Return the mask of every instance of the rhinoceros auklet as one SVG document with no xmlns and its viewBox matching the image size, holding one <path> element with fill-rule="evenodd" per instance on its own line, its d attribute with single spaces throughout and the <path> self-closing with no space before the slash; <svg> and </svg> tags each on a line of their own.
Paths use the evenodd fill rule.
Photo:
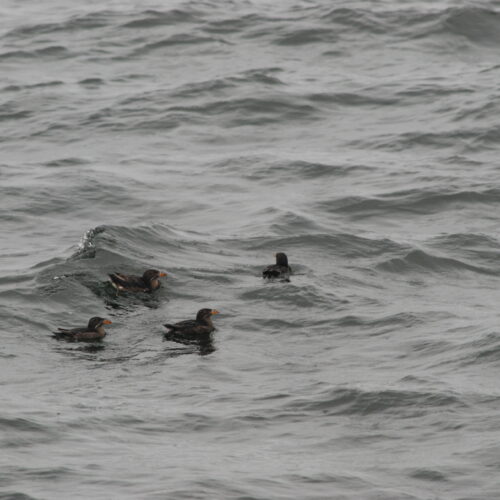
<svg viewBox="0 0 500 500">
<path fill-rule="evenodd" d="M 167 335 L 172 334 L 176 336 L 182 336 L 191 338 L 195 338 L 205 336 L 216 330 L 212 322 L 212 315 L 218 314 L 220 311 L 205 308 L 198 311 L 197 315 L 195 320 L 187 320 L 172 324 L 167 324 L 163 325 L 168 329 Z"/>
<path fill-rule="evenodd" d="M 160 287 L 160 283 L 159 278 L 162 277 L 167 276 L 167 273 L 161 272 L 157 270 L 150 269 L 145 271 L 142 276 L 143 277 L 117 273 L 109 274 L 110 281 L 114 288 L 118 291 L 143 292 L 152 292 Z"/>
<path fill-rule="evenodd" d="M 276 264 L 266 267 L 263 272 L 263 278 L 271 279 L 278 278 L 288 280 L 292 270 L 288 263 L 288 259 L 285 253 L 280 252 L 275 254 L 276 260 Z"/>
<path fill-rule="evenodd" d="M 100 317 L 94 317 L 89 320 L 87 327 L 68 329 L 58 328 L 58 332 L 53 332 L 53 337 L 59 340 L 65 340 L 73 342 L 78 341 L 95 341 L 103 339 L 105 337 L 106 333 L 103 325 L 113 324 L 111 321 Z"/>
</svg>

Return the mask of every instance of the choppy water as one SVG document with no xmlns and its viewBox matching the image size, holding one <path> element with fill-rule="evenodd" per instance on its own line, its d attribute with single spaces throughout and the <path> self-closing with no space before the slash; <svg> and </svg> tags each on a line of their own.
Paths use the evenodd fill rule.
<svg viewBox="0 0 500 500">
<path fill-rule="evenodd" d="M 0 218 L 3 236 L 0 243 L 0 447 L 0 498 L 9 500 L 96 499 L 194 499 L 477 500 L 500 498 L 500 416 L 499 243 L 500 177 L 498 173 L 500 2 L 412 1 L 216 1 L 166 2 L 150 0 L 64 1 L 4 0 L 0 5 Z M 220 309 L 211 350 L 162 341 L 162 323 L 190 318 L 203 306 Z M 140 272 L 150 266 L 170 272 L 165 286 L 153 297 L 112 297 L 102 283 L 109 271 Z M 56 342 L 48 336 L 54 327 L 83 325 L 96 314 L 114 321 L 101 348 Z M 259 274 L 277 251 L 286 251 L 296 274 L 290 283 L 263 284 Z"/>
</svg>

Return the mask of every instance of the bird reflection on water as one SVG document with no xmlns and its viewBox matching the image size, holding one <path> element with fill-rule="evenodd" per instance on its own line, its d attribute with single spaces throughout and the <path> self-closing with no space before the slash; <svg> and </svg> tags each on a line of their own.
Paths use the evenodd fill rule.
<svg viewBox="0 0 500 500">
<path fill-rule="evenodd" d="M 171 350 L 171 357 L 178 356 L 184 354 L 192 354 L 196 353 L 202 356 L 210 354 L 215 351 L 215 348 L 211 336 L 207 336 L 203 338 L 193 339 L 188 339 L 172 332 L 168 332 L 163 334 L 163 340 L 166 341 L 174 342 L 191 347 L 183 349 L 181 348 Z"/>
</svg>

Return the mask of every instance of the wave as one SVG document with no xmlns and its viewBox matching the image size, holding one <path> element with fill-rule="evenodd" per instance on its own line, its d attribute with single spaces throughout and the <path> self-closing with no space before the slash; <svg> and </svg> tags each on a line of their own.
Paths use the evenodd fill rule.
<svg viewBox="0 0 500 500">
<path fill-rule="evenodd" d="M 475 151 L 498 140 L 500 136 L 500 127 L 493 127 L 489 126 L 481 128 L 471 127 L 467 128 L 461 127 L 457 127 L 441 132 L 423 132 L 419 130 L 410 132 L 405 132 L 397 134 L 380 134 L 361 139 L 348 140 L 347 145 L 358 148 L 396 152 L 408 152 L 409 149 L 414 148 L 420 149 L 425 148 L 429 150 L 436 149 L 452 148 L 456 149 L 458 140 L 461 147 L 460 149 L 465 152 Z M 456 114 L 456 108 L 452 110 Z"/>
<path fill-rule="evenodd" d="M 319 109 L 306 103 L 302 103 L 295 98 L 280 94 L 272 95 L 268 94 L 267 96 L 257 97 L 236 98 L 224 100 L 217 100 L 204 104 L 185 106 L 173 106 L 167 111 L 183 113 L 183 115 L 220 116 L 227 116 L 226 126 L 263 125 L 267 123 L 277 123 L 290 120 L 307 121 L 318 118 Z"/>
<path fill-rule="evenodd" d="M 451 8 L 445 11 L 441 17 L 440 23 L 440 27 L 442 31 L 458 36 L 462 36 L 475 43 L 483 45 L 498 45 L 500 42 L 500 11 L 482 7 L 467 6 L 463 7 Z"/>
<path fill-rule="evenodd" d="M 386 31 L 387 24 L 394 23 L 399 15 L 399 9 L 395 11 L 387 10 L 385 11 L 371 10 L 360 8 L 336 7 L 332 9 L 322 10 L 321 15 L 321 19 L 326 23 L 334 24 L 364 32 L 375 33 L 375 34 L 382 33 Z M 410 14 L 410 9 L 405 13 Z"/>
<path fill-rule="evenodd" d="M 494 188 L 479 190 L 453 190 L 446 187 L 438 190 L 424 189 L 411 189 L 386 193 L 372 198 L 356 196 L 351 196 L 318 203 L 316 208 L 329 213 L 342 213 L 351 215 L 369 217 L 389 213 L 396 213 L 407 212 L 424 215 L 434 213 L 481 204 L 485 206 L 492 206 L 500 203 L 500 189 Z"/>
<path fill-rule="evenodd" d="M 98 226 L 98 227 L 90 229 L 84 233 L 78 245 L 78 250 L 73 254 L 73 258 L 94 258 L 96 253 L 96 240 L 97 236 L 105 231 L 105 226 Z"/>
<path fill-rule="evenodd" d="M 309 28 L 302 28 L 291 30 L 289 28 L 283 29 L 284 33 L 280 36 L 274 39 L 273 43 L 277 45 L 292 46 L 314 43 L 318 43 L 333 44 L 338 41 L 338 34 L 335 30 L 315 27 Z"/>
<path fill-rule="evenodd" d="M 34 116 L 32 112 L 24 110 L 17 110 L 13 109 L 13 107 L 8 104 L 0 107 L 0 122 L 12 120 L 22 120 L 29 117 Z"/>
<path fill-rule="evenodd" d="M 422 250 L 412 250 L 404 256 L 392 258 L 376 265 L 377 269 L 395 273 L 421 272 L 424 271 L 441 273 L 442 272 L 453 272 L 468 271 L 481 274 L 490 275 L 500 274 L 500 270 L 496 271 L 494 269 L 471 264 L 455 258 L 436 256 Z"/>
<path fill-rule="evenodd" d="M 279 283 L 264 284 L 260 283 L 255 287 L 239 294 L 239 298 L 243 301 L 248 302 L 253 302 L 268 301 L 274 304 L 276 308 L 282 307 L 295 309 L 296 308 L 311 308 L 327 310 L 328 311 L 337 304 L 344 304 L 347 302 L 343 299 L 339 299 L 334 293 L 327 293 L 319 287 L 313 284 L 305 285 L 295 285 L 293 282 L 284 287 Z M 259 320 L 254 325 L 259 326 Z"/>
<path fill-rule="evenodd" d="M 177 239 L 168 227 L 160 226 L 129 228 L 117 226 L 97 226 L 86 231 L 74 251 L 65 258 L 61 257 L 51 259 L 38 263 L 25 273 L 15 277 L 7 278 L 0 283 L 4 289 L 0 294 L 6 300 L 20 304 L 33 303 L 33 297 L 49 311 L 58 311 L 62 308 L 67 311 L 78 311 L 78 317 L 84 325 L 92 315 L 100 314 L 99 310 L 105 308 L 113 310 L 140 307 L 157 308 L 160 303 L 158 297 L 142 297 L 117 303 L 116 296 L 106 284 L 108 273 L 119 271 L 139 274 L 148 268 L 154 267 L 166 270 L 165 256 L 170 248 L 177 248 L 180 233 L 176 233 Z M 64 320 L 59 314 L 54 312 L 42 321 L 34 321 L 21 310 L 10 310 L 7 316 L 17 318 L 35 335 L 40 331 L 46 330 L 57 321 Z M 160 294 L 164 301 L 168 300 L 162 290 Z M 176 289 L 169 296 L 178 296 Z M 169 240 L 176 241 L 169 244 Z"/>
<path fill-rule="evenodd" d="M 239 248 L 251 250 L 262 250 L 275 251 L 276 248 L 289 249 L 299 248 L 304 249 L 319 249 L 323 253 L 330 253 L 333 255 L 345 256 L 354 258 L 359 257 L 373 257 L 382 255 L 388 252 L 395 252 L 407 247 L 387 238 L 367 238 L 348 233 L 339 233 L 335 234 L 327 233 L 308 233 L 300 235 L 264 237 L 260 236 L 241 239 L 236 240 L 232 239 L 222 239 L 221 241 L 229 243 L 235 243 Z"/>
<path fill-rule="evenodd" d="M 253 31 L 256 27 L 260 27 L 284 20 L 283 18 L 274 16 L 265 16 L 259 13 L 252 13 L 248 14 L 243 14 L 237 17 L 231 17 L 223 19 L 206 19 L 201 28 L 204 31 L 212 33 L 225 34 L 235 33 L 240 34 L 245 33 L 245 29 L 251 29 L 250 33 L 245 34 L 246 37 L 252 37 L 259 36 Z"/>
<path fill-rule="evenodd" d="M 426 244 L 440 250 L 443 250 L 449 253 L 472 259 L 476 262 L 481 261 L 483 265 L 492 266 L 494 270 L 498 264 L 498 250 L 500 243 L 497 238 L 488 235 L 473 233 L 452 233 L 454 234 L 439 235 L 427 240 Z"/>
<path fill-rule="evenodd" d="M 323 44 L 334 44 L 353 33 L 400 39 L 419 39 L 448 36 L 458 40 L 463 38 L 475 44 L 488 45 L 497 45 L 500 41 L 500 15 L 496 9 L 481 6 L 429 7 L 422 6 L 418 9 L 411 7 L 384 8 L 376 6 L 372 8 L 354 7 L 334 7 L 319 5 L 295 10 L 293 17 L 252 14 L 244 14 L 240 17 L 233 17 L 221 20 L 210 19 L 206 11 L 197 18 L 187 15 L 188 22 L 199 22 L 203 30 L 212 33 L 228 34 L 237 33 L 247 38 L 271 38 L 274 44 L 286 46 L 297 46 L 316 43 Z M 161 14 L 155 13 L 151 20 L 152 24 Z M 168 23 L 169 15 L 168 11 L 164 14 Z M 182 12 L 180 22 L 184 22 L 183 18 L 186 14 Z M 146 18 L 145 23 L 147 28 L 149 22 Z"/>
<path fill-rule="evenodd" d="M 289 182 L 294 183 L 301 180 L 326 178 L 331 177 L 344 177 L 359 173 L 370 172 L 374 168 L 366 165 L 352 164 L 333 164 L 300 160 L 271 160 L 264 157 L 254 156 L 242 156 L 244 157 L 232 158 L 216 162 L 210 166 L 216 169 L 225 172 L 230 173 L 237 169 L 241 172 L 241 176 L 252 181 L 261 181 L 267 184 L 277 184 L 282 185 Z"/>
<path fill-rule="evenodd" d="M 190 33 L 183 33 L 181 34 L 176 34 L 158 41 L 147 43 L 133 51 L 129 56 L 143 56 L 151 52 L 159 49 L 184 45 L 197 45 L 211 43 L 228 43 L 224 39 L 211 37 L 201 36 Z"/>
<path fill-rule="evenodd" d="M 19 91 L 35 89 L 40 88 L 46 88 L 59 86 L 64 84 L 64 82 L 57 80 L 53 80 L 51 81 L 41 82 L 33 84 L 23 85 L 10 85 L 5 87 L 0 90 L 3 92 L 15 92 Z"/>
<path fill-rule="evenodd" d="M 282 71 L 280 67 L 268 67 L 266 68 L 257 68 L 244 71 L 228 77 L 211 79 L 199 82 L 193 82 L 183 85 L 179 88 L 169 93 L 169 98 L 198 98 L 204 94 L 210 95 L 218 91 L 235 88 L 239 86 L 248 86 L 255 89 L 254 84 L 261 84 L 265 86 L 285 85 L 280 79 L 273 75 Z M 139 99 L 148 101 L 157 101 L 157 95 L 148 94 L 144 96 L 140 96 Z"/>
<path fill-rule="evenodd" d="M 397 105 L 400 101 L 399 97 L 394 97 L 370 95 L 361 92 L 355 93 L 341 92 L 335 93 L 321 92 L 321 93 L 308 94 L 307 98 L 313 102 L 332 104 L 337 104 L 343 106 L 351 106 L 360 107 L 362 106 L 373 107 Z"/>
<path fill-rule="evenodd" d="M 10 491 L 6 490 L 4 493 L 0 493 L 0 500 L 41 500 L 41 498 L 39 497 L 34 497 L 21 492 L 17 492 L 12 490 Z"/>
<path fill-rule="evenodd" d="M 286 121 L 309 122 L 319 120 L 322 113 L 319 108 L 295 98 L 283 94 L 269 95 L 261 97 L 253 97 L 220 99 L 198 104 L 172 105 L 168 97 L 161 98 L 155 102 L 154 96 L 128 99 L 111 107 L 105 107 L 82 118 L 74 128 L 91 127 L 113 131 L 130 131 L 172 129 L 189 124 L 199 125 L 201 121 L 213 123 L 215 117 L 219 126 L 228 128 L 250 126 L 259 126 Z M 32 136 L 45 136 L 68 127 L 61 123 L 51 125 L 43 130 L 37 132 Z M 166 104 L 161 107 L 162 99 Z"/>
<path fill-rule="evenodd" d="M 85 232 L 76 248 L 66 259 L 53 259 L 36 265 L 37 290 L 30 286 L 26 288 L 28 294 L 39 293 L 55 302 L 61 301 L 72 307 L 81 299 L 82 303 L 95 303 L 95 295 L 104 299 L 105 305 L 114 308 L 118 306 L 115 294 L 110 295 L 111 290 L 107 290 L 107 273 L 119 271 L 134 274 L 141 274 L 145 269 L 155 268 L 169 272 L 168 282 L 164 288 L 168 290 L 169 297 L 179 298 L 183 296 L 182 280 L 209 280 L 218 286 L 226 286 L 233 281 L 231 276 L 206 266 L 207 262 L 213 261 L 213 257 L 220 258 L 220 251 L 214 248 L 210 241 L 185 231 L 180 231 L 161 224 L 131 227 L 105 225 L 94 227 Z M 142 297 L 137 301 L 129 300 L 124 307 L 136 302 L 151 307 L 158 307 L 159 303 L 156 296 L 150 300 Z M 160 294 L 163 300 L 167 300 L 161 288 Z M 176 281 L 176 285 L 169 289 L 169 283 Z"/>
<path fill-rule="evenodd" d="M 67 20 L 55 23 L 28 24 L 11 30 L 4 35 L 3 38 L 33 38 L 34 36 L 60 32 L 73 32 L 83 30 L 90 30 L 107 26 L 111 23 L 110 22 L 117 14 L 115 11 L 105 10 L 106 11 L 94 12 L 88 14 L 69 17 Z"/>
<path fill-rule="evenodd" d="M 79 81 L 78 83 L 83 86 L 86 86 L 94 88 L 102 85 L 106 83 L 105 82 L 104 80 L 100 78 L 86 78 L 84 79 Z"/>
<path fill-rule="evenodd" d="M 146 10 L 140 13 L 133 14 L 134 19 L 131 20 L 120 25 L 124 28 L 145 29 L 161 26 L 177 25 L 181 23 L 193 23 L 200 20 L 196 11 L 192 10 L 191 11 L 185 10 L 175 9 L 164 11 L 152 10 Z"/>
<path fill-rule="evenodd" d="M 399 101 L 404 98 L 407 103 L 409 98 L 415 98 L 416 100 L 429 102 L 427 101 L 431 98 L 440 98 L 457 95 L 467 95 L 474 94 L 475 92 L 474 88 L 463 83 L 450 84 L 450 82 L 446 82 L 446 84 L 441 84 L 426 82 L 425 83 L 419 82 L 414 84 L 410 83 L 406 88 L 395 91 L 395 95 L 399 98 Z"/>
<path fill-rule="evenodd" d="M 332 320 L 332 324 L 342 328 L 354 328 L 357 330 L 362 329 L 369 330 L 371 335 L 379 335 L 393 330 L 397 327 L 399 332 L 399 328 L 410 328 L 414 326 L 426 323 L 428 320 L 428 312 L 425 316 L 406 312 L 401 312 L 380 317 L 362 316 L 349 314 Z"/>
<path fill-rule="evenodd" d="M 355 8 L 334 8 L 327 12 L 321 7 L 319 19 L 325 23 L 331 23 L 349 30 L 355 30 L 362 33 L 368 33 L 384 36 L 412 38 L 426 38 L 438 35 L 447 35 L 455 38 L 462 37 L 474 43 L 484 45 L 497 45 L 500 41 L 500 12 L 493 8 L 469 5 L 440 8 L 439 7 L 423 8 L 418 9 L 401 7 L 394 9 L 375 8 L 371 9 Z"/>
<path fill-rule="evenodd" d="M 320 394 L 316 394 L 314 398 L 298 398 L 284 406 L 287 411 L 298 412 L 308 414 L 318 412 L 324 415 L 337 415 L 364 416 L 381 413 L 394 415 L 398 418 L 407 417 L 416 417 L 435 412 L 437 407 L 465 407 L 466 403 L 457 395 L 452 393 L 399 390 L 366 390 L 354 388 L 340 388 L 326 391 Z"/>
<path fill-rule="evenodd" d="M 490 332 L 465 342 L 461 344 L 459 349 L 455 350 L 454 357 L 449 361 L 454 364 L 457 363 L 461 366 L 478 365 L 493 364 L 498 365 L 500 361 L 500 335 L 496 332 Z M 475 327 L 471 326 L 467 330 L 468 332 Z"/>
<path fill-rule="evenodd" d="M 25 418 L 16 418 L 0 417 L 0 423 L 2 427 L 17 431 L 39 433 L 43 435 L 49 432 L 49 428 L 33 421 Z"/>
<path fill-rule="evenodd" d="M 192 246 L 192 239 L 186 239 L 186 234 L 163 224 L 156 224 L 148 226 L 138 226 L 132 227 L 105 225 L 94 227 L 84 233 L 76 251 L 70 259 L 80 259 L 95 258 L 98 249 L 100 256 L 107 254 L 107 259 L 113 256 L 122 260 L 126 257 L 132 259 L 147 259 L 155 250 L 159 253 L 165 253 L 170 249 L 179 250 L 184 247 Z M 143 247 L 147 241 L 147 248 Z"/>
<path fill-rule="evenodd" d="M 448 36 L 456 40 L 464 39 L 480 46 L 497 46 L 500 41 L 500 14 L 497 9 L 486 6 L 422 7 L 418 9 L 398 6 L 396 9 L 373 6 L 373 8 L 358 7 L 335 7 L 320 5 L 296 10 L 292 16 L 242 12 L 240 16 L 213 15 L 214 6 L 199 3 L 195 7 L 189 5 L 183 8 L 146 10 L 104 10 L 69 17 L 61 22 L 29 24 L 16 28 L 6 33 L 3 38 L 11 40 L 112 27 L 114 30 L 126 30 L 147 33 L 157 28 L 191 24 L 195 28 L 211 34 L 227 35 L 271 39 L 271 43 L 290 47 L 316 43 L 334 45 L 346 36 L 352 36 L 353 32 L 365 35 L 404 39 L 421 39 Z M 160 46 L 184 43 L 182 36 L 192 37 L 189 34 L 181 35 L 181 40 L 160 42 Z"/>
<path fill-rule="evenodd" d="M 264 86 L 276 86 L 285 85 L 274 74 L 281 72 L 283 70 L 278 67 L 265 67 L 246 70 L 223 78 L 217 78 L 183 84 L 170 90 L 161 89 L 153 91 L 143 92 L 119 101 L 114 107 L 122 108 L 128 110 L 134 109 L 143 110 L 150 106 L 153 111 L 160 103 L 167 107 L 179 99 L 199 98 L 206 96 L 208 97 L 225 90 L 248 86 L 249 89 L 255 89 L 254 84 L 261 84 Z"/>
<path fill-rule="evenodd" d="M 90 161 L 86 159 L 78 157 L 68 157 L 47 161 L 44 165 L 49 168 L 66 167 L 86 165 L 90 163 Z"/>
<path fill-rule="evenodd" d="M 72 55 L 70 51 L 66 47 L 58 45 L 51 45 L 40 49 L 26 50 L 14 50 L 0 53 L 0 60 L 13 59 L 39 59 L 37 58 L 47 59 L 51 58 L 56 59 L 66 58 Z"/>
<path fill-rule="evenodd" d="M 2 428 L 8 430 L 0 440 L 1 448 L 12 448 L 25 447 L 26 445 L 45 444 L 52 443 L 58 439 L 58 435 L 54 429 L 46 425 L 40 424 L 31 419 L 21 418 L 0 417 L 0 424 Z"/>
<path fill-rule="evenodd" d="M 30 188 L 30 204 L 23 203 L 23 198 L 25 191 L 25 187 L 12 187 L 4 190 L 3 195 L 11 199 L 11 215 L 25 214 L 29 216 L 34 215 L 52 214 L 63 211 L 73 209 L 87 210 L 97 203 L 101 209 L 113 209 L 116 205 L 116 199 L 121 197 L 127 199 L 127 206 L 131 210 L 141 207 L 143 202 L 139 197 L 134 198 L 130 189 L 116 182 L 96 181 L 96 179 L 82 172 L 76 179 L 69 168 L 57 173 L 52 172 L 44 178 L 38 178 L 38 185 L 34 184 Z M 65 181 L 64 188 L 59 186 L 54 187 L 54 175 L 58 175 L 58 181 Z"/>
<path fill-rule="evenodd" d="M 420 468 L 416 469 L 410 471 L 409 476 L 416 479 L 420 480 L 429 481 L 448 481 L 448 477 L 447 474 L 443 473 L 438 470 L 430 469 L 424 469 Z"/>
</svg>

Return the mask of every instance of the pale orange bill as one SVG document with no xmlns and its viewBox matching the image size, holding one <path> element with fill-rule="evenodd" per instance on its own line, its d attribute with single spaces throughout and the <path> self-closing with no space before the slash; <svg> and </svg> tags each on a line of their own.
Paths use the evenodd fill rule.
<svg viewBox="0 0 500 500">
<path fill-rule="evenodd" d="M 162 277 L 168 276 L 167 275 L 167 273 L 165 272 L 160 272 L 159 276 Z"/>
<path fill-rule="evenodd" d="M 211 313 L 212 315 L 219 314 L 219 311 L 214 309 L 214 310 L 211 311 Z"/>
<path fill-rule="evenodd" d="M 103 322 L 103 324 L 112 324 L 112 321 L 105 319 Z"/>
</svg>

